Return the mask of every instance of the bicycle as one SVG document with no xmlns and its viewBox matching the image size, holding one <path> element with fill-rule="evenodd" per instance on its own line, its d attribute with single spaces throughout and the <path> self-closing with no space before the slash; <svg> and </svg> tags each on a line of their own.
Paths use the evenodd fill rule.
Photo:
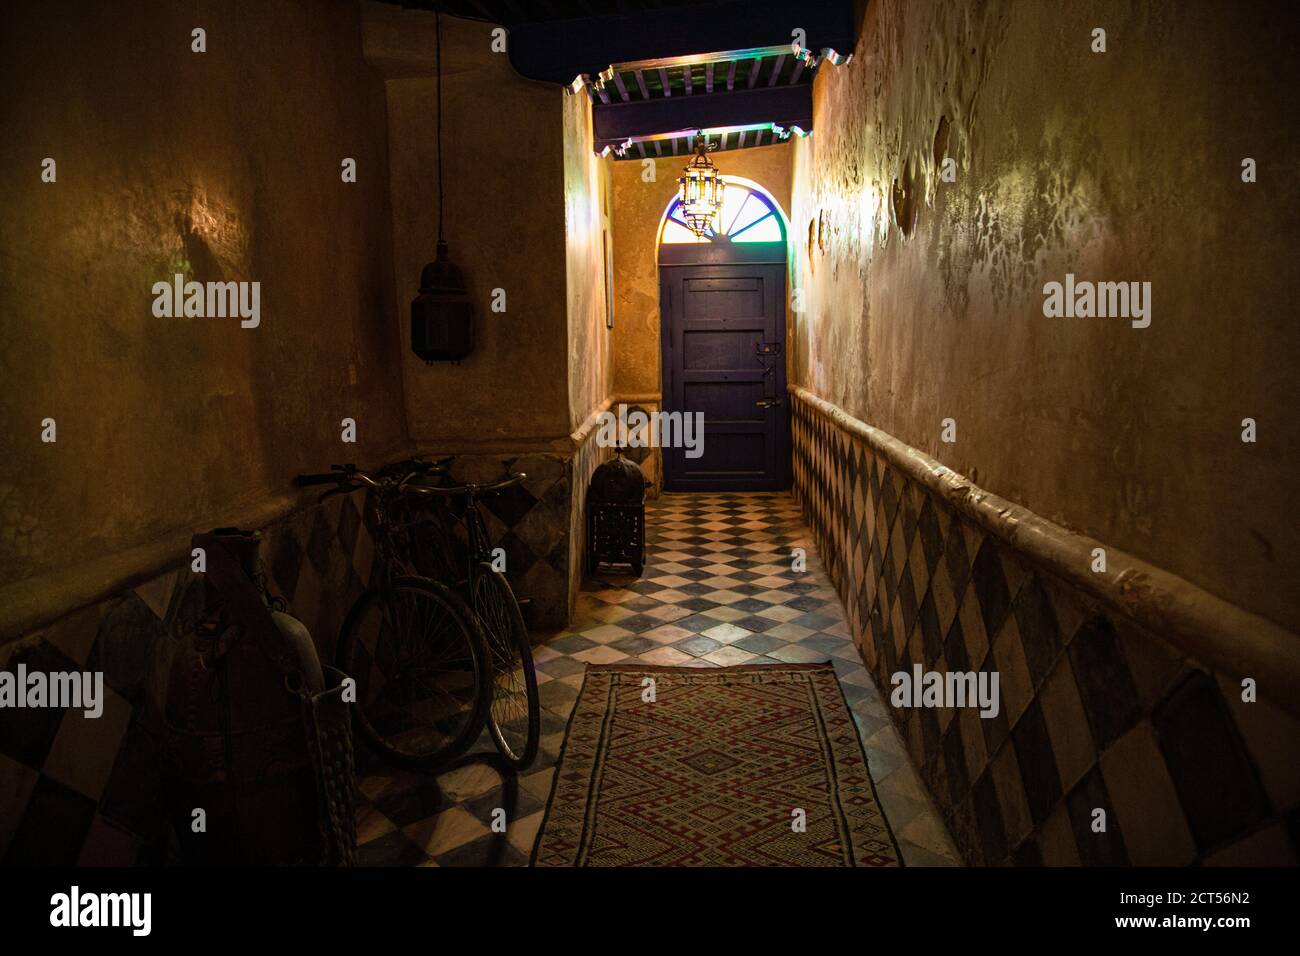
<svg viewBox="0 0 1300 956">
<path fill-rule="evenodd" d="M 431 769 L 458 758 L 480 734 L 486 721 L 491 674 L 491 656 L 477 616 L 449 586 L 415 573 L 409 558 L 410 523 L 405 512 L 409 502 L 430 496 L 429 488 L 411 482 L 411 478 L 438 472 L 438 463 L 420 463 L 423 470 L 398 468 L 383 474 L 370 474 L 351 465 L 334 465 L 330 473 L 299 475 L 295 480 L 298 487 L 331 484 L 337 486 L 322 497 L 368 489 L 367 504 L 379 554 L 377 574 L 349 611 L 340 634 L 337 656 L 340 668 L 357 682 L 355 716 L 363 737 L 392 764 L 413 769 Z"/>
<path fill-rule="evenodd" d="M 425 573 L 453 581 L 481 622 L 492 660 L 492 692 L 486 721 L 500 755 L 508 766 L 517 771 L 528 767 L 536 757 L 540 734 L 540 709 L 536 673 L 527 630 L 518 602 L 505 576 L 493 566 L 491 543 L 479 505 L 479 498 L 515 487 L 527 478 L 525 473 L 515 473 L 506 479 L 488 484 L 418 485 L 432 495 L 462 501 L 467 554 L 462 574 L 452 543 L 449 508 L 432 521 L 440 539 L 430 549 L 416 549 L 416 565 Z"/>
</svg>

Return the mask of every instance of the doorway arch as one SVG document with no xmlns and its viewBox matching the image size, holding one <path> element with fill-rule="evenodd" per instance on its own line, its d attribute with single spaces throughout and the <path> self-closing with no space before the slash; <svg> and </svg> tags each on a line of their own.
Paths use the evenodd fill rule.
<svg viewBox="0 0 1300 956">
<path fill-rule="evenodd" d="M 723 175 L 724 190 L 722 207 L 716 220 L 717 230 L 707 229 L 705 237 L 697 237 L 687 226 L 680 212 L 681 200 L 675 194 L 668 204 L 661 219 L 657 239 L 662 265 L 664 245 L 692 245 L 728 243 L 761 244 L 779 243 L 784 246 L 788 232 L 788 219 L 776 199 L 759 184 L 743 177 Z"/>
<path fill-rule="evenodd" d="M 656 238 L 660 293 L 661 385 L 662 411 L 703 418 L 703 441 L 693 458 L 683 447 L 663 448 L 664 488 L 669 491 L 775 491 L 790 486 L 790 444 L 786 381 L 787 296 L 786 289 L 788 218 L 771 192 L 749 179 L 724 175 L 723 203 L 712 227 L 700 238 L 686 227 L 676 195 L 665 208 Z"/>
</svg>

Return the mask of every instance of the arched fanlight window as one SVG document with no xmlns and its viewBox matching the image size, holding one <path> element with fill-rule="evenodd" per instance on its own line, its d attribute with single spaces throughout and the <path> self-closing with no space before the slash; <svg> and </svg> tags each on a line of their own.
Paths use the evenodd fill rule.
<svg viewBox="0 0 1300 956">
<path fill-rule="evenodd" d="M 707 229 L 704 236 L 698 238 L 686 223 L 680 199 L 675 200 L 669 207 L 664 223 L 660 241 L 667 244 L 711 242 L 785 242 L 785 232 L 782 217 L 770 199 L 760 190 L 747 183 L 724 176 L 726 186 L 723 197 L 723 204 L 716 221 L 716 228 Z"/>
</svg>

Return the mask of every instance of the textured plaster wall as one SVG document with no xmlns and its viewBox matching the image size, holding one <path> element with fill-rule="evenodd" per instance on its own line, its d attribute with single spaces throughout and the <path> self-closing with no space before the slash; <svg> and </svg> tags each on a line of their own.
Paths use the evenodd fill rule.
<svg viewBox="0 0 1300 956">
<path fill-rule="evenodd" d="M 584 93 L 563 98 L 565 243 L 568 328 L 569 419 L 571 431 L 581 436 L 570 461 L 573 477 L 569 524 L 568 612 L 574 611 L 583 575 L 586 546 L 586 497 L 592 471 L 611 453 L 596 441 L 597 430 L 582 431 L 589 417 L 607 406 L 613 383 L 612 333 L 606 325 L 608 305 L 606 283 L 607 255 L 612 255 L 612 236 L 610 232 L 610 159 L 596 156 L 593 147 L 591 99 Z"/>
<path fill-rule="evenodd" d="M 666 208 L 678 188 L 676 181 L 690 157 L 680 156 L 655 159 L 655 182 L 642 181 L 643 164 L 635 159 L 612 163 L 615 291 L 614 368 L 615 392 L 621 396 L 660 396 L 661 385 L 659 289 L 657 258 L 658 229 Z M 791 147 L 788 142 L 772 146 L 715 153 L 714 159 L 722 173 L 750 179 L 766 188 L 789 215 L 791 198 Z"/>
<path fill-rule="evenodd" d="M 606 254 L 611 254 L 609 170 L 613 160 L 596 156 L 593 147 L 591 99 L 584 94 L 567 96 L 563 100 L 565 249 L 568 322 L 569 421 L 571 430 L 576 429 L 608 398 L 613 382 L 612 333 L 607 327 Z"/>
<path fill-rule="evenodd" d="M 436 254 L 438 200 L 437 115 L 433 14 L 367 3 L 367 58 L 386 74 L 392 191 L 394 264 L 397 308 L 391 319 L 401 329 L 407 413 L 413 440 L 456 451 L 475 441 L 501 445 L 567 436 L 570 431 L 568 300 L 566 288 L 564 98 L 562 89 L 524 79 L 514 72 L 505 53 L 491 52 L 493 23 L 443 18 L 443 96 L 444 228 L 453 262 L 462 269 L 475 309 L 475 349 L 461 364 L 426 364 L 409 351 L 409 301 L 417 293 L 421 267 Z M 505 289 L 506 312 L 491 311 L 494 289 Z"/>
<path fill-rule="evenodd" d="M 1283 5 L 1238 6 L 1211 2 L 949 3 L 877 0 L 867 10 L 854 59 L 847 67 L 822 66 L 815 84 L 815 134 L 794 146 L 795 284 L 804 288 L 809 310 L 796 319 L 795 380 L 848 412 L 927 452 L 996 494 L 1141 556 L 1293 629 L 1300 625 L 1300 590 L 1289 552 L 1300 533 L 1292 488 L 1300 426 L 1288 398 L 1300 339 L 1293 308 L 1300 286 L 1294 266 L 1297 145 L 1287 123 L 1298 67 L 1283 34 Z M 1045 318 L 1042 285 L 1071 273 L 1082 280 L 1152 282 L 1152 323 L 1142 330 L 1119 318 Z M 958 163 L 956 183 L 939 182 L 938 165 L 948 155 Z M 1241 420 L 1258 419 L 1259 443 L 1241 443 Z M 1259 161 L 1259 183 L 1241 182 L 1242 158 Z M 940 442 L 941 420 L 957 420 L 957 442 Z M 1089 50 L 1094 27 L 1107 31 L 1107 53 Z M 910 236 L 900 228 L 910 205 L 917 211 Z M 901 192 L 901 216 L 892 210 L 896 182 Z"/>
<path fill-rule="evenodd" d="M 341 459 L 373 460 L 403 442 L 404 428 L 392 295 L 383 87 L 361 59 L 360 21 L 354 5 L 296 2 L 181 5 L 163 2 L 116 5 L 65 2 L 10 4 L 0 39 L 0 321 L 0 584 L 107 555 L 180 529 L 201 527 L 290 488 L 291 475 Z M 180 270 L 191 279 L 261 282 L 261 327 L 242 330 L 237 319 L 154 317 L 151 286 Z M 357 420 L 358 444 L 340 444 L 340 419 Z M 358 183 L 343 184 L 339 165 L 346 156 L 357 160 Z M 207 53 L 191 53 L 191 29 L 207 30 Z M 41 161 L 57 159 L 57 183 L 41 183 Z M 41 443 L 41 420 L 57 422 L 57 443 Z"/>
</svg>

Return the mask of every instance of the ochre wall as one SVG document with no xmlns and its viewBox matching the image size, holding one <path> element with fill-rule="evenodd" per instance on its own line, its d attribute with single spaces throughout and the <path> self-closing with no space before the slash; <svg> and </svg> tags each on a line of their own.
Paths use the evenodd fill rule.
<svg viewBox="0 0 1300 956">
<path fill-rule="evenodd" d="M 643 162 L 636 160 L 613 162 L 613 216 L 615 291 L 614 352 L 614 390 L 620 396 L 659 396 L 661 389 L 659 289 L 657 258 L 658 225 L 677 188 L 677 180 L 690 157 L 683 156 L 657 158 L 654 162 L 654 182 L 642 181 Z M 716 153 L 712 155 L 722 174 L 751 179 L 771 193 L 788 216 L 791 198 L 791 148 L 788 142 L 777 145 Z"/>
<path fill-rule="evenodd" d="M 1297 146 L 1286 121 L 1298 71 L 1281 29 L 1283 7 L 1171 2 L 990 3 L 982 7 L 913 0 L 871 2 L 851 64 L 820 67 L 814 89 L 815 133 L 794 146 L 795 285 L 803 287 L 809 308 L 796 319 L 795 380 L 849 413 L 938 458 L 994 493 L 1137 555 L 1293 629 L 1300 624 L 1300 591 L 1288 553 L 1300 534 L 1290 483 L 1300 442 L 1300 418 L 1286 404 L 1300 338 L 1291 305 L 1300 293 L 1294 261 Z M 1083 280 L 1152 282 L 1152 325 L 1138 330 L 1123 318 L 1045 318 L 1043 286 L 1069 273 Z M 915 232 L 906 238 L 890 217 L 894 181 L 909 186 L 919 205 Z M 946 154 L 957 160 L 957 182 L 939 182 L 937 165 Z M 1241 421 L 1258 419 L 1259 443 L 1242 444 Z M 1259 161 L 1259 183 L 1241 182 L 1244 157 Z M 939 441 L 944 418 L 957 420 L 957 442 Z M 1107 52 L 1091 53 L 1091 31 L 1107 32 Z"/>
<path fill-rule="evenodd" d="M 407 413 L 412 438 L 417 444 L 458 452 L 479 443 L 504 448 L 523 442 L 564 439 L 571 431 L 568 368 L 564 174 L 564 93 L 560 88 L 523 79 L 511 69 L 506 53 L 492 52 L 492 23 L 442 17 L 443 95 L 444 228 L 452 261 L 463 271 L 475 310 L 475 351 L 461 363 L 425 363 L 409 351 L 409 301 L 417 293 L 421 267 L 435 255 L 438 225 L 437 109 L 433 13 L 365 3 L 367 58 L 386 74 L 392 190 L 396 323 L 401 328 Z M 506 312 L 491 311 L 494 289 L 504 289 Z"/>
<path fill-rule="evenodd" d="M 609 399 L 613 370 L 611 334 L 606 326 L 604 235 L 609 230 L 608 161 L 594 154 L 590 98 L 519 77 L 503 52 L 493 51 L 494 24 L 442 16 L 444 226 L 452 259 L 463 271 L 476 312 L 475 351 L 464 362 L 427 364 L 405 353 L 404 382 L 412 442 L 419 449 L 461 456 L 452 474 L 461 480 L 492 481 L 511 469 L 528 472 L 526 488 L 539 502 L 510 530 L 507 571 L 518 594 L 531 600 L 525 614 L 531 626 L 560 627 L 566 622 L 580 583 L 585 485 L 602 452 L 591 441 L 572 437 Z M 421 267 L 435 253 L 437 234 L 437 20 L 432 13 L 363 2 L 366 58 L 386 76 L 390 144 L 397 321 L 405 344 L 410 343 L 406 303 L 415 292 Z M 505 290 L 506 312 L 491 311 L 493 293 Z"/>
<path fill-rule="evenodd" d="M 358 11 L 353 5 L 309 2 L 115 5 L 64 2 L 14 5 L 0 31 L 0 210 L 0 461 L 0 583 L 7 584 L 223 520 L 269 497 L 291 491 L 291 475 L 345 459 L 372 462 L 403 442 L 404 424 L 393 310 L 384 98 L 381 84 L 362 60 Z M 232 318 L 156 318 L 151 287 L 178 271 L 197 281 L 260 281 L 261 326 L 245 330 Z M 340 420 L 357 420 L 358 444 L 340 444 Z M 343 158 L 357 160 L 358 183 L 340 181 Z M 57 160 L 57 183 L 40 182 L 43 158 Z M 191 52 L 191 29 L 206 29 L 207 53 Z M 57 443 L 41 443 L 41 420 L 57 422 Z"/>
<path fill-rule="evenodd" d="M 568 613 L 573 616 L 584 572 L 586 547 L 586 498 L 592 471 L 612 453 L 598 443 L 592 417 L 608 405 L 613 382 L 612 332 L 607 326 L 606 256 L 612 256 L 610 167 L 613 160 L 594 153 L 591 100 L 585 92 L 563 97 L 565 270 L 568 317 L 568 353 L 569 423 L 573 437 L 570 463 L 572 481 L 568 520 Z"/>
<path fill-rule="evenodd" d="M 563 98 L 564 172 L 564 216 L 568 323 L 569 429 L 577 429 L 608 399 L 613 380 L 612 332 L 607 328 L 606 265 L 607 247 L 611 246 L 609 172 L 612 159 L 598 157 L 593 148 L 591 99 L 584 93 Z"/>
</svg>

